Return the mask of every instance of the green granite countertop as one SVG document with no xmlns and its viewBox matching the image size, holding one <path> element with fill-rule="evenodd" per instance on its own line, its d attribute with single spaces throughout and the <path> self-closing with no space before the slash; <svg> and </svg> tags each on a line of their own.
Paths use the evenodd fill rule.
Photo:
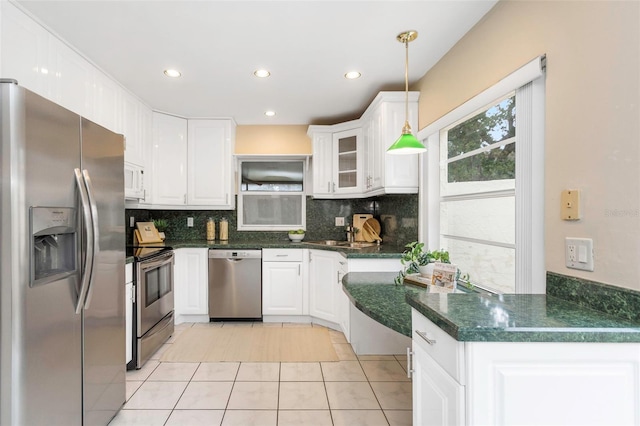
<svg viewBox="0 0 640 426">
<path fill-rule="evenodd" d="M 341 252 L 348 258 L 400 258 L 405 248 L 394 245 L 383 245 L 359 249 L 354 249 L 342 247 L 316 245 L 303 242 L 296 243 L 287 241 L 277 242 L 272 241 L 268 242 L 253 241 L 249 242 L 236 242 L 232 241 L 224 242 L 219 241 L 211 242 L 204 240 L 166 240 L 165 244 L 175 249 L 182 248 L 203 248 L 226 249 L 252 249 L 275 248 L 302 248 L 335 251 Z"/>
<path fill-rule="evenodd" d="M 418 293 L 425 290 L 412 286 L 397 286 L 392 283 L 397 273 L 389 272 L 357 272 L 345 274 L 342 281 L 344 291 L 356 308 L 378 322 L 410 338 L 412 334 L 411 317 L 411 308 L 405 298 L 407 293 Z"/>
<path fill-rule="evenodd" d="M 394 273 L 348 273 L 343 280 L 343 287 L 357 308 L 375 320 L 405 335 L 411 336 L 410 307 L 414 308 L 457 340 L 462 341 L 506 342 L 640 342 L 640 321 L 627 319 L 579 305 L 570 301 L 547 295 L 506 294 L 496 295 L 481 293 L 429 293 L 426 289 L 410 286 L 397 286 L 393 284 Z"/>
</svg>

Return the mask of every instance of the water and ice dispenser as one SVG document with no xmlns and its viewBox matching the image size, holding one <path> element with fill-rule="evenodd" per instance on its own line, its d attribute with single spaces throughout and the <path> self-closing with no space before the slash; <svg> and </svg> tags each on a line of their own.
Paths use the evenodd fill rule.
<svg viewBox="0 0 640 426">
<path fill-rule="evenodd" d="M 59 280 L 75 273 L 77 260 L 76 243 L 77 239 L 76 210 L 72 208 L 30 207 L 31 249 L 31 277 L 30 282 L 31 286 L 43 284 Z"/>
</svg>

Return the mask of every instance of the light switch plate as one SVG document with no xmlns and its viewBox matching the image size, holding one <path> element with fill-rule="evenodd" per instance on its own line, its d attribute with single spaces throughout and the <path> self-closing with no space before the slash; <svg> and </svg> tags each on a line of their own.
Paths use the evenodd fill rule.
<svg viewBox="0 0 640 426">
<path fill-rule="evenodd" d="M 187 220 L 187 227 L 193 227 L 194 225 L 194 221 L 193 217 L 188 217 Z"/>
<path fill-rule="evenodd" d="M 565 240 L 565 261 L 566 267 L 579 270 L 592 271 L 594 270 L 593 246 L 593 240 L 586 238 L 567 238 Z"/>
<path fill-rule="evenodd" d="M 345 218 L 343 217 L 335 217 L 335 226 L 344 226 L 345 224 Z"/>
<path fill-rule="evenodd" d="M 580 202 L 580 190 L 564 190 L 561 194 L 561 216 L 562 220 L 572 221 L 581 219 Z"/>
</svg>

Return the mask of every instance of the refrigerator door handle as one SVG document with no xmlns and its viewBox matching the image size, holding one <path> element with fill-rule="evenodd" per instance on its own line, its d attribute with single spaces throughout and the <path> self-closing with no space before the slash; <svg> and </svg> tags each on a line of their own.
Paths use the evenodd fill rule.
<svg viewBox="0 0 640 426">
<path fill-rule="evenodd" d="M 87 245 L 82 270 L 81 283 L 75 310 L 76 310 L 76 314 L 80 314 L 83 308 L 87 293 L 90 278 L 93 267 L 93 246 L 92 242 L 93 238 L 93 232 L 91 210 L 82 173 L 79 168 L 74 169 L 75 179 L 78 189 L 82 206 L 83 221 L 86 232 Z"/>
<path fill-rule="evenodd" d="M 88 244 L 93 245 L 93 258 L 95 259 L 98 255 L 100 251 L 99 241 L 100 235 L 98 213 L 97 205 L 95 199 L 93 188 L 90 176 L 87 170 L 85 168 L 82 172 L 86 189 L 91 212 L 92 238 Z M 88 309 L 91 302 L 93 292 L 95 260 L 93 260 L 91 264 L 91 272 L 89 278 L 89 283 L 85 301 L 84 304 L 84 309 Z"/>
</svg>

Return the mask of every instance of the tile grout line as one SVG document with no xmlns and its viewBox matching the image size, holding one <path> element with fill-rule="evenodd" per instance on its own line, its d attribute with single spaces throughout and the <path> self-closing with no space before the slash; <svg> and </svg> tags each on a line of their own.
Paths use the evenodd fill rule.
<svg viewBox="0 0 640 426">
<path fill-rule="evenodd" d="M 326 382 L 323 368 L 322 366 L 322 362 L 319 362 L 321 372 L 323 387 L 325 392 L 325 396 L 327 400 L 327 405 L 331 421 L 332 426 L 336 425 L 335 424 L 331 407 L 331 404 L 329 399 L 327 390 L 326 386 Z"/>
<path fill-rule="evenodd" d="M 391 424 L 390 423 L 383 408 L 382 407 L 380 401 L 371 384 L 371 381 L 364 368 L 362 365 L 362 361 L 361 361 L 358 356 L 358 361 L 359 365 L 363 372 L 367 380 L 367 383 L 376 400 L 385 419 L 385 420 L 389 426 Z"/>
</svg>

